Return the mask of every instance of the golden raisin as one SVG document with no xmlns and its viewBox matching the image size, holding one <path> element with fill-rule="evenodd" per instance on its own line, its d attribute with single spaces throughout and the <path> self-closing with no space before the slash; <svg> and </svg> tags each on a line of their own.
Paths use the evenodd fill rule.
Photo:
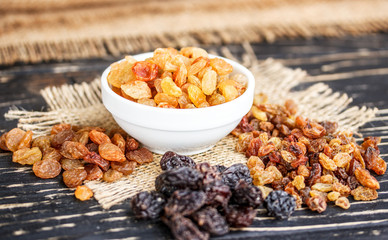
<svg viewBox="0 0 388 240">
<path fill-rule="evenodd" d="M 109 169 L 108 171 L 103 174 L 103 180 L 107 182 L 114 182 L 120 179 L 123 175 L 124 174 L 118 171 L 113 169 Z"/>
<path fill-rule="evenodd" d="M 178 97 L 182 95 L 182 90 L 173 82 L 172 78 L 168 77 L 164 78 L 163 78 L 161 82 L 161 85 L 163 92 L 169 95 L 174 97 Z"/>
<path fill-rule="evenodd" d="M 354 172 L 354 174 L 359 183 L 366 187 L 373 189 L 380 189 L 380 185 L 378 181 L 372 176 L 368 170 L 360 168 L 357 168 Z"/>
<path fill-rule="evenodd" d="M 5 144 L 6 146 L 10 151 L 14 152 L 17 150 L 18 150 L 19 145 L 24 136 L 26 132 L 18 128 L 14 128 L 7 133 L 5 137 Z"/>
<path fill-rule="evenodd" d="M 32 165 L 42 159 L 42 154 L 39 148 L 38 147 L 34 147 L 32 148 L 23 148 L 18 150 L 13 153 L 12 160 L 14 162 L 16 162 L 23 165 Z"/>
<path fill-rule="evenodd" d="M 148 84 L 143 81 L 139 81 L 135 80 L 125 84 L 121 85 L 121 88 L 123 92 L 131 98 L 136 99 L 146 98 L 150 98 L 152 97 L 151 90 L 148 85 Z"/>
<path fill-rule="evenodd" d="M 219 58 L 212 58 L 214 59 L 210 59 L 210 65 L 213 69 L 213 70 L 217 72 L 217 74 L 221 75 L 225 75 L 230 73 L 233 71 L 233 67 L 223 59 Z"/>
<path fill-rule="evenodd" d="M 344 209 L 348 209 L 350 208 L 350 204 L 348 198 L 344 197 L 340 197 L 335 201 L 335 205 L 340 207 Z"/>
<path fill-rule="evenodd" d="M 54 178 L 60 174 L 61 170 L 61 166 L 59 162 L 54 160 L 48 159 L 49 160 L 45 160 L 39 161 L 35 163 L 34 164 L 32 169 L 34 173 L 37 177 L 45 179 Z"/>
<path fill-rule="evenodd" d="M 77 187 L 74 194 L 75 194 L 75 197 L 80 200 L 83 201 L 89 200 L 93 195 L 93 193 L 91 189 L 84 185 L 80 186 L 77 186 Z"/>
<path fill-rule="evenodd" d="M 82 169 L 70 169 L 72 170 L 67 170 L 63 172 L 62 177 L 63 175 L 63 181 L 67 187 L 72 188 L 76 187 L 82 184 L 85 179 L 86 179 L 87 175 L 87 174 L 86 170 Z"/>
<path fill-rule="evenodd" d="M 64 170 L 79 169 L 83 169 L 84 167 L 83 163 L 79 160 L 75 159 L 69 159 L 63 158 L 65 159 L 61 159 L 60 164 L 61 162 L 61 166 Z"/>
<path fill-rule="evenodd" d="M 206 102 L 206 97 L 205 95 L 200 88 L 196 86 L 191 84 L 188 88 L 188 94 L 189 98 L 193 104 L 197 107 L 199 107 L 201 103 Z"/>
<path fill-rule="evenodd" d="M 378 198 L 378 194 L 376 190 L 374 189 L 369 188 L 361 186 L 360 186 L 355 189 L 351 191 L 351 194 L 354 198 L 354 200 L 358 200 L 365 201 L 373 200 Z"/>
</svg>

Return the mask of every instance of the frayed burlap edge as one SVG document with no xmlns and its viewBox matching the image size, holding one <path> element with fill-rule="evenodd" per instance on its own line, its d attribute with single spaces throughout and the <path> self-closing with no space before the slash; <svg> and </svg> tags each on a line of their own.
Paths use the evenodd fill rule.
<svg viewBox="0 0 388 240">
<path fill-rule="evenodd" d="M 290 91 L 306 77 L 306 72 L 300 69 L 290 69 L 272 59 L 268 59 L 262 62 L 257 60 L 254 53 L 249 44 L 245 44 L 246 53 L 242 57 L 242 63 L 250 69 L 256 78 L 256 93 L 262 92 L 268 95 L 269 102 L 282 104 L 288 98 L 294 99 L 299 105 L 299 114 L 313 119 L 338 121 L 341 129 L 356 131 L 359 127 L 374 118 L 377 108 L 355 107 L 347 107 L 352 100 L 345 94 L 334 92 L 325 84 L 319 83 L 300 91 Z M 101 102 L 100 87 L 100 80 L 97 79 L 90 83 L 67 85 L 59 87 L 50 87 L 43 89 L 41 93 L 51 110 L 46 112 L 27 111 L 15 108 L 10 109 L 4 116 L 8 119 L 18 119 L 18 127 L 27 130 L 32 130 L 36 136 L 48 133 L 52 125 L 63 122 L 78 125 L 89 125 L 100 126 L 109 129 L 117 126 L 109 112 L 105 108 Z M 115 183 L 109 183 L 97 181 L 90 181 L 85 184 L 92 189 L 97 200 L 103 208 L 107 209 L 129 198 L 140 191 L 154 189 L 154 179 L 161 171 L 159 165 L 160 155 L 154 153 L 154 161 L 149 164 L 139 166 L 131 175 Z M 235 163 L 246 163 L 246 156 L 236 152 L 235 147 L 237 139 L 229 135 L 220 141 L 211 149 L 203 153 L 191 156 L 197 162 L 207 162 L 229 166 Z M 229 58 L 234 58 L 227 47 L 221 50 L 223 55 Z"/>
</svg>

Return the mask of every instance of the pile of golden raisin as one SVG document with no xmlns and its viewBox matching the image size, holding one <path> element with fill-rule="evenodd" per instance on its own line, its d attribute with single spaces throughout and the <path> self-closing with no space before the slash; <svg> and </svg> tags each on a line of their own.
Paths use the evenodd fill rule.
<svg viewBox="0 0 388 240">
<path fill-rule="evenodd" d="M 351 132 L 337 130 L 338 123 L 327 121 L 319 122 L 299 116 L 295 116 L 298 106 L 291 100 L 287 100 L 284 105 L 267 104 L 266 95 L 256 95 L 251 111 L 242 120 L 236 129 L 232 133 L 239 139 L 235 150 L 245 153 L 248 158 L 247 165 L 250 170 L 254 185 L 259 186 L 265 196 L 273 190 L 283 190 L 295 197 L 299 208 L 304 204 L 313 211 L 322 212 L 326 210 L 327 202 L 332 202 L 336 205 L 345 209 L 351 207 L 347 196 L 352 195 L 355 200 L 372 200 L 377 198 L 378 194 L 376 190 L 380 188 L 379 182 L 372 176 L 371 171 L 378 175 L 384 175 L 387 166 L 385 161 L 379 156 L 380 152 L 378 146 L 381 140 L 379 137 L 366 137 L 361 145 L 357 144 Z"/>
<path fill-rule="evenodd" d="M 206 107 L 221 104 L 232 100 L 240 96 L 246 89 L 247 81 L 245 76 L 241 74 L 237 74 L 231 75 L 234 67 L 221 58 L 215 58 L 209 59 L 208 53 L 204 49 L 195 47 L 185 47 L 179 51 L 172 48 L 158 48 L 153 53 L 153 57 L 149 58 L 144 61 L 137 61 L 130 56 L 126 56 L 124 60 L 112 64 L 107 80 L 111 86 L 113 91 L 125 98 L 141 104 L 157 107 L 168 108 L 181 108 L 181 109 Z"/>
<path fill-rule="evenodd" d="M 98 127 L 78 127 L 63 123 L 52 126 L 50 135 L 33 138 L 32 132 L 15 128 L 3 134 L 0 138 L 0 149 L 13 152 L 12 161 L 24 165 L 32 165 L 32 170 L 37 177 L 45 179 L 54 178 L 62 172 L 63 181 L 68 188 L 76 188 L 75 195 L 78 199 L 85 200 L 90 199 L 93 195 L 92 191 L 85 186 L 81 186 L 85 180 L 102 180 L 108 182 L 113 182 L 133 172 L 136 166 L 153 161 L 153 155 L 148 149 L 139 147 L 139 143 L 120 129 L 110 131 L 110 135 L 105 134 L 105 129 Z"/>
</svg>

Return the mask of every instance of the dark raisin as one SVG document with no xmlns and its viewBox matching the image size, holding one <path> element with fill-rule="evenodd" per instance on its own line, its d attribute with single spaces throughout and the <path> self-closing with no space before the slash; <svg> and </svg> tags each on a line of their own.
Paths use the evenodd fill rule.
<svg viewBox="0 0 388 240">
<path fill-rule="evenodd" d="M 366 164 L 366 168 L 371 169 L 376 165 L 376 161 L 380 153 L 380 151 L 370 146 L 368 147 L 367 147 L 364 155 L 364 159 Z"/>
<path fill-rule="evenodd" d="M 170 196 L 175 190 L 189 188 L 189 189 L 198 190 L 202 188 L 203 175 L 196 170 L 188 167 L 175 168 L 177 169 L 168 170 L 162 173 L 156 178 L 155 183 L 155 189 L 160 192 L 168 196 Z"/>
<path fill-rule="evenodd" d="M 243 131 L 241 132 L 252 132 L 254 129 L 249 123 L 248 117 L 245 115 L 242 119 L 239 124 L 239 128 Z"/>
<path fill-rule="evenodd" d="M 310 196 L 310 191 L 311 191 L 310 187 L 306 187 L 304 188 L 299 191 L 300 193 L 301 199 L 302 197 L 302 202 L 306 204 L 308 198 L 309 200 Z"/>
<path fill-rule="evenodd" d="M 256 137 L 251 140 L 246 151 L 246 155 L 249 159 L 250 156 L 257 156 L 260 148 L 263 144 L 260 138 L 258 137 Z"/>
<path fill-rule="evenodd" d="M 265 200 L 265 205 L 267 209 L 269 217 L 270 216 L 272 216 L 277 218 L 278 219 L 286 219 L 290 217 L 290 216 L 294 211 L 296 207 L 296 201 L 294 197 L 284 191 L 278 190 L 277 190 L 269 193 L 269 194 Z"/>
<path fill-rule="evenodd" d="M 234 203 L 241 205 L 249 206 L 255 208 L 256 208 L 262 205 L 263 201 L 261 190 L 255 186 L 251 184 L 246 183 L 244 180 L 240 180 L 238 184 L 236 186 L 233 192 L 231 200 Z"/>
<path fill-rule="evenodd" d="M 217 169 L 216 167 L 212 166 L 208 163 L 204 162 L 206 163 L 199 163 L 196 167 L 197 170 L 203 174 L 203 185 L 206 185 L 211 183 L 217 180 L 221 180 L 221 175 Z"/>
<path fill-rule="evenodd" d="M 206 194 L 206 203 L 207 205 L 216 206 L 226 206 L 232 194 L 229 187 L 221 181 L 219 180 L 211 183 L 203 187 Z"/>
<path fill-rule="evenodd" d="M 173 235 L 176 240 L 205 240 L 209 239 L 209 234 L 205 232 L 201 232 L 195 224 L 189 219 L 178 214 L 176 215 L 175 215 L 170 218 L 163 217 L 162 219 L 165 224 L 169 227 Z"/>
<path fill-rule="evenodd" d="M 221 173 L 226 169 L 228 168 L 223 165 L 214 165 L 214 167 L 216 167 L 219 173 Z"/>
<path fill-rule="evenodd" d="M 206 194 L 202 191 L 193 191 L 189 189 L 185 189 L 183 190 L 178 190 L 174 192 L 168 200 L 164 208 L 165 214 L 167 216 L 171 216 L 176 214 L 180 214 L 184 216 L 190 215 L 201 208 L 205 204 L 206 198 Z"/>
<path fill-rule="evenodd" d="M 226 210 L 226 219 L 230 226 L 239 228 L 242 227 L 247 227 L 251 225 L 255 217 L 256 217 L 257 211 L 251 207 L 245 206 L 243 206 L 229 205 L 227 209 Z"/>
<path fill-rule="evenodd" d="M 97 154 L 98 150 L 98 146 L 97 144 L 92 142 L 93 143 L 90 143 L 86 144 L 87 149 L 91 152 L 96 152 Z"/>
<path fill-rule="evenodd" d="M 194 160 L 187 156 L 177 154 L 173 152 L 169 151 L 162 156 L 162 157 L 160 161 L 160 165 L 162 170 L 170 170 L 174 168 L 175 168 L 184 167 L 182 166 L 188 167 L 195 168 L 196 164 L 194 161 Z"/>
<path fill-rule="evenodd" d="M 193 214 L 193 218 L 196 222 L 199 227 L 204 230 L 208 232 L 212 235 L 223 235 L 229 232 L 229 227 L 227 223 L 225 218 L 220 214 L 218 213 L 217 209 L 216 209 L 212 207 L 207 207 L 203 209 L 198 211 Z"/>
<path fill-rule="evenodd" d="M 166 201 L 163 195 L 155 191 L 151 191 L 151 192 L 144 191 L 137 194 L 131 199 L 131 208 L 136 218 L 143 219 L 155 219 L 159 218 L 162 214 L 163 213 L 163 209 L 166 203 Z"/>
<path fill-rule="evenodd" d="M 238 182 L 240 181 L 238 180 L 245 180 L 248 184 L 252 184 L 252 179 L 250 175 L 250 171 L 246 165 L 241 163 L 239 163 L 231 166 L 226 169 L 222 174 L 222 181 L 227 185 L 233 190 Z"/>
<path fill-rule="evenodd" d="M 309 186 L 311 186 L 317 182 L 320 178 L 322 174 L 322 168 L 320 164 L 318 163 L 314 163 L 312 166 L 312 170 L 311 170 L 309 178 L 307 184 Z"/>
<path fill-rule="evenodd" d="M 351 190 L 356 189 L 359 185 L 360 187 L 360 183 L 357 180 L 355 176 L 349 176 L 346 181 L 347 185 L 349 186 Z"/>
<path fill-rule="evenodd" d="M 344 168 L 337 168 L 337 170 L 333 172 L 336 177 L 341 180 L 347 180 L 348 176 L 349 177 Z"/>
</svg>

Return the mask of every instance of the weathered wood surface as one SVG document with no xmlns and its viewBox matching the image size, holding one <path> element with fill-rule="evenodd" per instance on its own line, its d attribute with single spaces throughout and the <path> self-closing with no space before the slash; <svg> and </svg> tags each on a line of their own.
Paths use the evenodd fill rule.
<svg viewBox="0 0 388 240">
<path fill-rule="evenodd" d="M 50 180 L 43 180 L 36 178 L 29 167 L 23 167 L 11 162 L 11 154 L 0 152 L 0 239 L 119 239 L 123 238 L 138 239 L 171 239 L 171 234 L 161 222 L 138 221 L 133 218 L 129 209 L 129 200 L 108 210 L 103 210 L 96 201 L 81 202 L 74 199 L 73 191 L 65 187 L 60 177 Z M 359 37 L 349 37 L 338 39 L 284 40 L 271 44 L 259 44 L 252 46 L 259 59 L 274 58 L 293 68 L 299 67 L 307 71 L 310 75 L 306 82 L 297 87 L 303 88 L 317 81 L 323 81 L 336 91 L 344 92 L 353 98 L 353 105 L 379 108 L 378 116 L 360 129 L 365 136 L 382 136 L 381 151 L 383 159 L 388 159 L 388 34 L 379 34 Z M 241 230 L 234 230 L 230 233 L 217 239 L 257 238 L 264 239 L 312 239 L 368 239 L 373 238 L 388 239 L 388 176 L 377 177 L 380 182 L 379 199 L 368 202 L 352 202 L 351 208 L 345 211 L 330 204 L 326 212 L 319 214 L 304 209 L 296 211 L 288 221 L 277 221 L 267 217 L 264 210 L 260 211 L 251 227 Z M 0 67 L 0 130 L 10 130 L 16 126 L 16 121 L 5 121 L 3 115 L 10 107 L 15 106 L 31 110 L 43 110 L 47 108 L 43 99 L 39 94 L 39 90 L 47 86 L 89 81 L 100 75 L 102 71 L 114 58 L 80 60 L 63 63 L 48 63 L 32 65 L 17 65 L 10 67 Z M 228 45 L 231 52 L 238 56 L 244 51 L 241 45 Z M 220 51 L 221 47 L 211 46 L 209 50 Z"/>
</svg>

